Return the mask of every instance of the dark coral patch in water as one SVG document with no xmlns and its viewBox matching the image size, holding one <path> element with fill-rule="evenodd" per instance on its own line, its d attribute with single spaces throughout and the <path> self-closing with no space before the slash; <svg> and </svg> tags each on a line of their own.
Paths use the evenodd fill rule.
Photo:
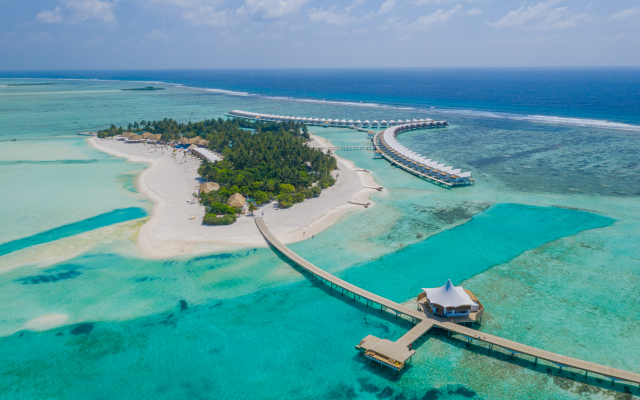
<svg viewBox="0 0 640 400">
<path fill-rule="evenodd" d="M 180 310 L 183 311 L 187 310 L 188 306 L 187 302 L 184 300 L 180 300 L 179 305 L 180 303 Z"/>
<path fill-rule="evenodd" d="M 358 381 L 360 385 L 360 391 L 363 391 L 369 393 L 376 393 L 380 391 L 380 388 L 370 383 L 369 384 L 367 379 L 358 379 Z"/>
<path fill-rule="evenodd" d="M 224 260 L 236 257 L 236 255 L 227 253 L 223 253 L 225 254 L 215 254 L 206 256 L 202 256 L 193 258 L 188 261 L 187 261 L 185 265 L 189 265 L 193 263 L 196 263 L 204 261 L 220 260 Z"/>
<path fill-rule="evenodd" d="M 440 396 L 440 391 L 436 389 L 430 389 L 430 390 L 425 393 L 425 395 L 420 399 L 423 400 L 437 400 Z"/>
<path fill-rule="evenodd" d="M 381 399 L 385 399 L 391 397 L 393 394 L 393 389 L 390 387 L 388 386 L 386 387 L 376 395 L 376 398 Z"/>
<path fill-rule="evenodd" d="M 358 398 L 358 396 L 352 386 L 349 386 L 341 382 L 337 387 L 329 392 L 327 398 L 332 399 L 339 400 L 341 399 L 350 400 Z"/>
<path fill-rule="evenodd" d="M 57 282 L 63 280 L 72 279 L 82 274 L 81 272 L 74 268 L 70 270 L 58 273 L 48 274 L 42 274 L 23 278 L 15 280 L 25 285 L 36 284 Z"/>
<path fill-rule="evenodd" d="M 160 279 L 157 277 L 153 277 L 143 276 L 145 277 L 141 277 L 134 280 L 137 282 L 147 282 L 156 280 Z"/>
<path fill-rule="evenodd" d="M 447 390 L 449 394 L 458 395 L 467 398 L 472 398 L 476 396 L 477 394 L 476 392 L 464 386 L 458 386 L 455 390 L 451 389 Z"/>
<path fill-rule="evenodd" d="M 84 323 L 77 326 L 69 332 L 74 335 L 87 334 L 91 333 L 94 328 L 94 325 L 90 323 Z"/>
</svg>

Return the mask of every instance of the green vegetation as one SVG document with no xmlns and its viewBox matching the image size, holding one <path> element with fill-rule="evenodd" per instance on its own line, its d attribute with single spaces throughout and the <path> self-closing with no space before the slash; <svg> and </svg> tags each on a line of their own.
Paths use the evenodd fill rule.
<svg viewBox="0 0 640 400">
<path fill-rule="evenodd" d="M 306 199 L 320 195 L 322 189 L 332 186 L 336 182 L 330 172 L 337 168 L 335 157 L 305 145 L 309 137 L 306 124 L 293 122 L 273 123 L 253 122 L 237 119 L 230 120 L 214 119 L 197 122 L 180 123 L 172 119 L 166 119 L 159 121 L 144 121 L 128 124 L 127 131 L 137 132 L 144 131 L 163 135 L 161 140 L 165 142 L 198 136 L 209 141 L 209 149 L 222 154 L 224 159 L 215 163 L 205 162 L 199 168 L 198 173 L 208 181 L 220 183 L 220 189 L 206 194 L 201 192 L 200 202 L 208 208 L 203 223 L 215 225 L 235 223 L 235 214 L 240 211 L 227 205 L 228 198 L 235 193 L 240 193 L 246 198 L 252 198 L 256 206 L 276 199 L 280 207 L 287 208 Z M 122 134 L 125 130 L 112 124 L 108 129 L 98 131 L 99 138 Z M 243 130 L 239 128 L 250 128 L 254 131 Z"/>
<path fill-rule="evenodd" d="M 149 86 L 141 88 L 130 88 L 120 89 L 123 91 L 150 91 L 161 90 L 165 90 L 165 88 Z"/>
<path fill-rule="evenodd" d="M 235 214 L 229 214 L 218 217 L 218 215 L 211 213 L 206 213 L 203 219 L 203 224 L 208 225 L 229 225 L 236 222 L 237 218 Z"/>
<path fill-rule="evenodd" d="M 335 158 L 305 145 L 308 137 L 306 125 L 295 123 L 253 123 L 245 121 L 229 121 L 222 123 L 217 132 L 203 137 L 209 140 L 211 149 L 223 154 L 224 160 L 213 163 L 204 163 L 199 170 L 200 175 L 209 181 L 218 182 L 222 186 L 217 193 L 210 193 L 202 198 L 203 204 L 207 205 L 222 201 L 236 192 L 255 199 L 256 206 L 275 198 L 281 208 L 287 208 L 306 199 L 320 195 L 321 190 L 336 183 L 330 172 L 337 167 Z M 244 131 L 239 127 L 254 128 L 255 132 Z"/>
<path fill-rule="evenodd" d="M 109 128 L 102 130 L 98 130 L 97 133 L 97 137 L 102 138 L 121 135 L 121 134 L 125 132 L 125 130 L 121 127 L 116 127 L 116 126 L 112 124 Z"/>
</svg>

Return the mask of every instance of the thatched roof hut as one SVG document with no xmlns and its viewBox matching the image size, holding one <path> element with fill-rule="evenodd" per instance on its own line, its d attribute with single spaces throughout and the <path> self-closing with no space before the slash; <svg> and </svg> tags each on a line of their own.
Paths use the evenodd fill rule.
<svg viewBox="0 0 640 400">
<path fill-rule="evenodd" d="M 200 185 L 200 192 L 209 193 L 212 191 L 218 191 L 220 187 L 221 186 L 217 183 L 213 182 L 205 182 Z"/>
<path fill-rule="evenodd" d="M 228 201 L 228 205 L 234 207 L 244 207 L 246 200 L 241 194 L 237 193 L 236 193 L 229 197 Z"/>
</svg>

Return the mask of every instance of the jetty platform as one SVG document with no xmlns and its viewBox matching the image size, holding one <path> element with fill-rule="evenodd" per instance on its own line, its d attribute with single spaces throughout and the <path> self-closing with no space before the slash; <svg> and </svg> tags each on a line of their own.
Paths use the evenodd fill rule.
<svg viewBox="0 0 640 400">
<path fill-rule="evenodd" d="M 537 364 L 538 359 L 550 362 L 561 368 L 572 368 L 584 371 L 585 375 L 589 373 L 597 374 L 612 380 L 612 384 L 616 381 L 625 381 L 640 385 L 640 374 L 633 372 L 614 368 L 574 358 L 543 350 L 469 328 L 458 324 L 451 318 L 439 317 L 430 313 L 426 313 L 422 310 L 416 310 L 382 297 L 351 284 L 327 272 L 304 259 L 286 247 L 269 229 L 261 217 L 254 217 L 256 225 L 268 243 L 291 261 L 320 279 L 324 283 L 330 284 L 334 288 L 341 291 L 343 295 L 353 296 L 354 300 L 364 300 L 368 306 L 379 305 L 381 311 L 392 311 L 395 315 L 408 317 L 415 326 L 395 342 L 370 335 L 361 340 L 356 349 L 363 351 L 366 358 L 397 371 L 401 370 L 416 352 L 411 347 L 414 342 L 424 335 L 434 326 L 447 331 L 451 334 L 457 334 L 461 335 L 470 342 L 475 341 L 489 344 L 490 348 L 497 346 L 514 355 L 519 354 L 532 356 Z"/>
</svg>

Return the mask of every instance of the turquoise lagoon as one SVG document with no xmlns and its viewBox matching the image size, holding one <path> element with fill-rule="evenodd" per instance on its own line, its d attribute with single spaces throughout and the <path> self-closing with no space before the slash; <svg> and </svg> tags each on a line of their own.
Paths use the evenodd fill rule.
<svg viewBox="0 0 640 400">
<path fill-rule="evenodd" d="M 86 224 L 84 233 L 17 250 L 0 257 L 5 272 L 0 275 L 0 395 L 4 398 L 206 398 L 431 399 L 484 398 L 624 398 L 640 394 L 637 387 L 583 376 L 548 364 L 533 365 L 529 360 L 475 346 L 436 330 L 417 344 L 418 352 L 411 365 L 398 375 L 369 366 L 353 347 L 367 334 L 396 339 L 410 329 L 410 324 L 343 296 L 296 270 L 269 249 L 231 249 L 223 253 L 153 261 L 138 256 L 133 240 L 121 231 L 134 230 L 141 213 L 132 221 L 107 226 Z M 370 172 L 386 190 L 370 194 L 376 207 L 347 214 L 332 228 L 291 248 L 317 265 L 367 289 L 399 301 L 412 301 L 422 287 L 439 286 L 448 278 L 475 291 L 487 308 L 480 330 L 548 350 L 640 372 L 639 320 L 634 310 L 640 276 L 638 184 L 629 178 L 635 170 L 630 154 L 638 149 L 635 135 L 622 132 L 497 120 L 465 115 L 433 115 L 452 122 L 448 130 L 410 132 L 398 139 L 433 158 L 474 171 L 476 187 L 447 191 L 417 179 L 364 152 L 337 152 Z M 231 108 L 309 116 L 354 116 L 365 119 L 425 117 L 413 111 L 233 96 L 175 87 L 156 92 L 121 92 L 120 88 L 140 86 L 132 82 L 56 81 L 56 86 L 14 87 L 0 97 L 1 138 L 67 135 L 111 124 L 170 116 L 184 121 L 222 115 Z M 0 247 L 126 208 L 150 209 L 150 203 L 132 190 L 134 175 L 144 167 L 96 152 L 79 140 L 0 142 L 0 178 L 4 190 Z M 52 313 L 69 315 L 69 325 L 43 332 L 22 331 L 21 326 L 32 318 Z M 314 129 L 337 145 L 366 144 L 363 134 Z M 82 251 L 62 253 L 47 263 L 43 246 L 74 248 L 74 241 L 83 243 Z M 611 179 L 620 164 L 625 164 L 624 177 Z M 471 138 L 469 146 L 461 146 L 459 138 Z M 600 160 L 588 157 L 597 147 Z"/>
</svg>

